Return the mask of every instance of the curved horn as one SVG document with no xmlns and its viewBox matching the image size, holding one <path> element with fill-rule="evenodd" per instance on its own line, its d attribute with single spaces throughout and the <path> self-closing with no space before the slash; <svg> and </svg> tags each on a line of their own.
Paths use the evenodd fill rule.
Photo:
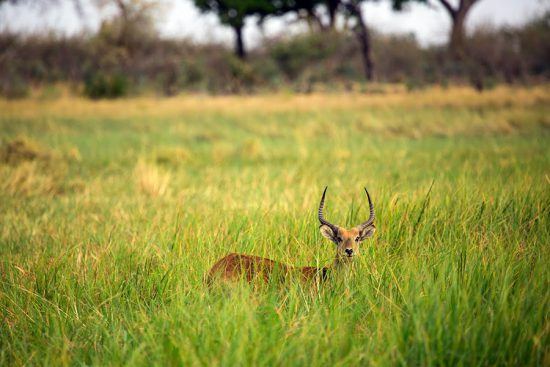
<svg viewBox="0 0 550 367">
<path fill-rule="evenodd" d="M 335 234 L 339 233 L 338 232 L 338 227 L 332 224 L 331 223 L 324 219 L 323 212 L 325 197 L 328 186 L 326 186 L 323 192 L 323 194 L 319 205 L 318 214 L 318 218 L 321 224 L 330 227 Z"/>
<path fill-rule="evenodd" d="M 359 226 L 363 228 L 366 227 L 372 224 L 375 218 L 375 216 L 374 207 L 370 196 L 367 189 L 365 188 L 364 188 L 368 199 L 369 205 L 369 210 L 370 212 L 369 219 L 365 222 Z"/>
</svg>

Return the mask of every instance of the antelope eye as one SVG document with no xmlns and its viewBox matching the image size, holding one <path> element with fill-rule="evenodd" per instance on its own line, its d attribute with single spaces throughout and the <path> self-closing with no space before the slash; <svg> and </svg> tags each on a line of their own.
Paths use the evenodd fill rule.
<svg viewBox="0 0 550 367">
<path fill-rule="evenodd" d="M 340 242 L 344 241 L 343 240 L 341 237 L 337 237 L 337 241 Z"/>
<path fill-rule="evenodd" d="M 359 242 L 360 238 L 358 235 L 355 239 L 355 242 Z"/>
</svg>

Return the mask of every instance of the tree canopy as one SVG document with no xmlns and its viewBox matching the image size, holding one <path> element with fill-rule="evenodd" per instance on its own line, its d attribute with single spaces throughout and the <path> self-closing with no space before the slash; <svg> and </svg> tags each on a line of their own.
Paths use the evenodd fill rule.
<svg viewBox="0 0 550 367">
<path fill-rule="evenodd" d="M 195 5 L 203 12 L 210 12 L 216 14 L 222 24 L 229 26 L 234 30 L 236 37 L 236 53 L 241 58 L 245 58 L 246 54 L 242 32 L 247 17 L 256 15 L 264 17 L 275 12 L 275 7 L 272 1 L 268 0 L 194 0 Z"/>
</svg>

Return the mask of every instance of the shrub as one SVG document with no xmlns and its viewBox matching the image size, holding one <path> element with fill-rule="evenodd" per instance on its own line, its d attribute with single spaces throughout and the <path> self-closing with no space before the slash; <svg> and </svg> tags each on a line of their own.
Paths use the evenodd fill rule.
<svg viewBox="0 0 550 367">
<path fill-rule="evenodd" d="M 232 78 L 233 91 L 237 92 L 244 91 L 250 92 L 259 81 L 258 77 L 255 70 L 250 64 L 243 61 L 233 56 L 229 56 L 227 61 Z"/>
<path fill-rule="evenodd" d="M 279 41 L 271 50 L 271 56 L 285 75 L 292 80 L 296 79 L 300 73 L 313 63 L 321 62 L 333 54 L 336 47 L 338 35 L 318 34 L 305 34 L 286 41 Z M 332 40 L 327 40 L 327 38 L 335 38 Z"/>
<path fill-rule="evenodd" d="M 4 78 L 0 78 L 0 95 L 8 99 L 12 99 L 23 98 L 29 95 L 30 90 L 28 81 L 23 78 L 15 73 L 5 75 Z"/>
<path fill-rule="evenodd" d="M 127 95 L 129 83 L 126 77 L 120 74 L 108 75 L 101 73 L 96 73 L 86 79 L 84 94 L 92 99 L 109 98 L 118 98 Z"/>
</svg>

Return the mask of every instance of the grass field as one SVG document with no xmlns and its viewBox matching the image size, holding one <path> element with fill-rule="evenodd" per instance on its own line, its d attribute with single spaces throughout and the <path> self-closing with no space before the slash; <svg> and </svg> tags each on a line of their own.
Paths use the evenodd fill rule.
<svg viewBox="0 0 550 367">
<path fill-rule="evenodd" d="M 337 366 L 360 365 L 550 365 L 550 88 L 527 89 L 498 88 L 480 95 L 468 89 L 433 89 L 412 93 L 394 91 L 383 94 L 288 95 L 229 97 L 184 96 L 170 99 L 147 98 L 93 102 L 69 97 L 53 100 L 0 101 L 0 318 L 0 365 L 172 365 Z M 325 217 L 345 227 L 366 220 L 368 207 L 362 188 L 368 186 L 377 210 L 377 234 L 362 244 L 362 251 L 351 271 L 333 275 L 317 292 L 300 283 L 256 289 L 241 283 L 227 290 L 205 290 L 202 277 L 216 259 L 232 251 L 264 256 L 296 265 L 329 265 L 334 255 L 334 246 L 320 235 L 315 211 L 324 185 L 329 185 Z"/>
</svg>

